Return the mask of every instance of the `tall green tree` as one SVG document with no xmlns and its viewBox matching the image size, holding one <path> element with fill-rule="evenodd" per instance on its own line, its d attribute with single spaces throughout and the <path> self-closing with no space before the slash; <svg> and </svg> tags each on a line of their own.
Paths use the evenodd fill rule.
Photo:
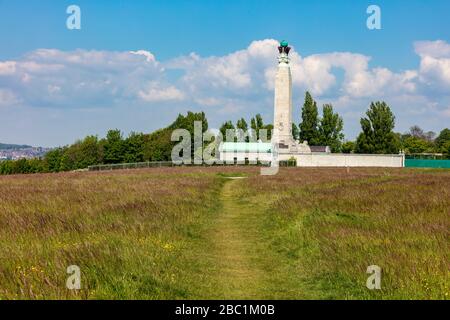
<svg viewBox="0 0 450 320">
<path fill-rule="evenodd" d="M 111 164 L 123 162 L 125 150 L 125 146 L 122 134 L 120 130 L 117 129 L 113 130 L 109 130 L 106 137 L 106 141 L 104 145 L 104 163 Z"/>
<path fill-rule="evenodd" d="M 235 140 L 234 132 L 235 128 L 235 127 L 232 122 L 233 121 L 225 121 L 227 122 L 223 123 L 219 130 L 221 131 L 223 141 L 228 142 L 234 142 Z M 233 132 L 233 141 L 228 141 L 227 138 L 227 130 L 232 130 Z"/>
<path fill-rule="evenodd" d="M 144 156 L 144 161 L 171 161 L 171 152 L 174 144 L 175 143 L 171 142 L 172 129 L 168 128 L 165 128 L 154 131 L 153 133 L 144 136 L 144 146 L 143 150 Z"/>
<path fill-rule="evenodd" d="M 75 168 L 77 169 L 86 168 L 91 165 L 102 163 L 103 159 L 102 159 L 98 137 L 97 136 L 89 135 L 79 142 L 75 144 L 76 148 L 75 149 Z"/>
<path fill-rule="evenodd" d="M 416 136 L 415 136 L 410 135 L 405 137 L 401 136 L 401 146 L 405 153 L 415 153 L 432 152 L 432 144 L 423 138 L 420 138 Z"/>
<path fill-rule="evenodd" d="M 131 132 L 124 142 L 125 146 L 124 162 L 131 163 L 136 162 L 140 162 L 144 161 L 144 144 L 145 136 L 141 133 Z"/>
<path fill-rule="evenodd" d="M 63 171 L 68 171 L 77 169 L 77 162 L 81 160 L 80 158 L 79 160 L 80 150 L 80 141 L 78 141 L 73 144 L 69 146 L 65 149 L 63 154 L 61 158 L 60 170 Z"/>
<path fill-rule="evenodd" d="M 202 130 L 202 132 L 206 132 L 208 129 L 208 122 L 204 112 L 201 112 L 197 113 L 189 111 L 185 116 L 181 114 L 179 114 L 177 118 L 169 127 L 171 129 L 185 129 L 189 131 L 191 135 L 191 136 L 193 140 L 194 134 L 194 128 L 195 122 L 201 122 Z"/>
<path fill-rule="evenodd" d="M 190 111 L 185 115 L 179 114 L 176 120 L 168 127 L 156 131 L 149 135 L 146 139 L 144 150 L 144 158 L 153 161 L 170 161 L 172 148 L 179 142 L 175 141 L 171 141 L 173 131 L 177 129 L 184 129 L 189 132 L 191 139 L 191 157 L 193 157 L 196 152 L 201 152 L 201 150 L 195 150 L 194 136 L 195 132 L 195 122 L 200 122 L 202 133 L 206 132 L 208 129 L 208 122 L 204 112 L 195 113 Z"/>
<path fill-rule="evenodd" d="M 45 168 L 50 172 L 59 172 L 61 167 L 61 159 L 64 152 L 64 148 L 56 148 L 54 149 L 49 151 L 45 154 L 44 158 Z"/>
<path fill-rule="evenodd" d="M 175 129 L 185 129 L 190 132 L 191 140 L 191 157 L 194 158 L 195 154 L 201 155 L 203 152 L 203 145 L 197 147 L 198 150 L 196 150 L 195 139 L 195 129 L 194 129 L 196 122 L 201 124 L 201 134 L 204 134 L 208 129 L 208 122 L 204 112 L 199 112 L 197 113 L 189 111 L 185 116 L 180 115 L 177 120 L 171 127 Z M 180 118 L 183 121 L 179 121 Z"/>
<path fill-rule="evenodd" d="M 251 123 L 250 124 L 252 131 L 252 138 L 255 142 L 256 141 L 262 138 L 260 136 L 260 131 L 261 129 L 265 129 L 263 120 L 261 115 L 257 113 L 255 117 L 251 119 Z"/>
<path fill-rule="evenodd" d="M 390 107 L 384 102 L 377 101 L 379 102 L 372 102 L 366 114 L 367 118 L 361 118 L 360 124 L 361 122 L 362 131 L 359 135 L 356 142 L 355 151 L 357 153 L 362 153 L 391 154 L 398 153 L 399 149 L 399 140 L 397 136 L 393 131 L 395 124 L 395 117 L 391 111 Z"/>
<path fill-rule="evenodd" d="M 439 133 L 439 134 L 435 141 L 436 148 L 438 152 L 449 153 L 450 139 L 450 129 L 446 128 Z"/>
<path fill-rule="evenodd" d="M 343 130 L 343 119 L 336 113 L 334 113 L 333 108 L 331 104 L 324 104 L 323 107 L 323 115 L 320 121 L 318 132 L 317 142 L 319 145 L 330 146 L 331 152 L 341 152 L 342 142 L 344 137 Z"/>
<path fill-rule="evenodd" d="M 238 120 L 236 124 L 236 129 L 240 129 L 238 131 L 238 141 L 242 141 L 249 142 L 248 125 L 244 118 L 242 118 Z"/>
<path fill-rule="evenodd" d="M 299 140 L 299 129 L 297 125 L 293 122 L 292 125 L 292 135 L 294 140 Z"/>
<path fill-rule="evenodd" d="M 263 129 L 265 129 L 267 133 L 267 137 L 262 137 L 262 134 L 260 134 L 260 139 L 264 142 L 270 142 L 272 136 L 273 130 L 274 129 L 273 124 L 267 124 L 263 126 Z"/>
<path fill-rule="evenodd" d="M 353 153 L 355 148 L 355 142 L 353 141 L 347 141 L 342 144 L 342 153 Z"/>
<path fill-rule="evenodd" d="M 314 100 L 309 92 L 306 92 L 305 96 L 305 100 L 302 109 L 302 121 L 299 126 L 300 131 L 299 134 L 300 142 L 307 141 L 309 145 L 314 145 L 318 144 L 317 137 L 318 139 L 318 111 L 317 104 Z"/>
</svg>

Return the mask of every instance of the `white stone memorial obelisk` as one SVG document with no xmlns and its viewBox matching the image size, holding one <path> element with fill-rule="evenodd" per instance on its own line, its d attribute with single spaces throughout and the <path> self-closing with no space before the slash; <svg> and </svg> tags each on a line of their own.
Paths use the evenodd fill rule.
<svg viewBox="0 0 450 320">
<path fill-rule="evenodd" d="M 281 41 L 279 48 L 278 67 L 276 75 L 275 84 L 274 113 L 274 125 L 273 142 L 278 144 L 281 152 L 284 149 L 288 149 L 290 145 L 294 142 L 292 136 L 292 80 L 289 62 L 289 54 L 290 48 L 286 41 Z"/>
<path fill-rule="evenodd" d="M 292 80 L 289 60 L 289 52 L 291 48 L 289 47 L 287 42 L 283 40 L 278 48 L 279 53 L 278 62 L 278 67 L 276 75 L 275 84 L 274 111 L 274 126 L 272 138 L 272 143 L 277 145 L 279 154 L 287 153 L 310 152 L 309 147 L 305 144 L 299 144 L 293 139 L 292 132 Z"/>
</svg>

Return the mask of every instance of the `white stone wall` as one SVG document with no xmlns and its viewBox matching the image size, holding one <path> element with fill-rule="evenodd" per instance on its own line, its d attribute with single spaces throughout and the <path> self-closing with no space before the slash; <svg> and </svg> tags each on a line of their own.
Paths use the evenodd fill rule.
<svg viewBox="0 0 450 320">
<path fill-rule="evenodd" d="M 293 157 L 297 159 L 297 166 L 302 167 L 404 167 L 404 155 L 395 155 L 351 154 L 300 154 L 296 155 L 280 155 L 280 160 L 287 160 Z"/>
<path fill-rule="evenodd" d="M 293 157 L 296 159 L 298 167 L 404 167 L 404 155 L 383 155 L 361 154 L 325 154 L 311 153 L 313 154 L 279 155 L 279 160 L 282 161 L 288 160 Z M 254 163 L 258 161 L 271 161 L 273 156 L 269 153 L 245 153 L 239 152 L 235 153 L 229 152 L 220 152 L 220 160 L 225 161 L 229 163 L 233 163 L 235 158 L 241 163 L 245 162 L 246 158 Z"/>
<path fill-rule="evenodd" d="M 266 153 L 248 152 L 250 153 L 238 152 L 235 153 L 231 152 L 221 152 L 220 155 L 220 160 L 229 163 L 233 163 L 235 157 L 236 159 L 237 157 L 237 161 L 244 163 L 246 158 L 250 161 L 254 162 L 256 164 L 257 161 L 271 161 L 272 157 L 271 153 Z"/>
</svg>

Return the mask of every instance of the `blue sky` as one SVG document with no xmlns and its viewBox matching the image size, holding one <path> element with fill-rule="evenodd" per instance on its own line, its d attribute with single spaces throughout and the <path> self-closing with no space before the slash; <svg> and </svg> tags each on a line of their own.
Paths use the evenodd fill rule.
<svg viewBox="0 0 450 320">
<path fill-rule="evenodd" d="M 0 0 L 0 110 L 1 114 L 0 141 L 50 146 L 70 143 L 88 134 L 104 135 L 108 128 L 119 128 L 127 133 L 133 130 L 148 132 L 168 124 L 178 112 L 190 110 L 205 110 L 212 126 L 217 127 L 225 120 L 262 113 L 268 122 L 272 121 L 272 100 L 271 73 L 276 66 L 276 40 L 287 39 L 294 47 L 293 67 L 295 113 L 296 117 L 305 90 L 311 90 L 320 103 L 331 102 L 343 116 L 346 136 L 351 140 L 359 132 L 359 119 L 371 100 L 386 100 L 393 108 L 397 117 L 397 131 L 403 131 L 417 123 L 427 130 L 439 131 L 450 123 L 450 29 L 450 1 L 357 1 L 353 0 L 303 1 L 236 0 L 108 1 Z M 82 30 L 68 30 L 65 25 L 68 16 L 65 11 L 69 4 L 79 5 L 82 13 Z M 366 9 L 371 3 L 381 7 L 382 30 L 369 30 L 366 26 Z"/>
</svg>

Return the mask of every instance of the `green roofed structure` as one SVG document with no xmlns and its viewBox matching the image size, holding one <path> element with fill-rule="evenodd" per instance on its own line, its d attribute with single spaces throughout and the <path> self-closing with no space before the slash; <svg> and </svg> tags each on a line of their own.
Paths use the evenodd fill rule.
<svg viewBox="0 0 450 320">
<path fill-rule="evenodd" d="M 258 142 L 225 142 L 220 145 L 219 150 L 221 152 L 247 152 L 254 153 L 252 152 L 259 153 L 268 153 L 270 154 L 272 150 L 272 144 L 270 143 Z"/>
<path fill-rule="evenodd" d="M 224 142 L 220 144 L 219 149 L 220 155 L 220 159 L 228 163 L 256 163 L 260 162 L 267 163 L 272 163 L 273 159 L 273 149 L 274 145 L 270 142 Z"/>
</svg>

